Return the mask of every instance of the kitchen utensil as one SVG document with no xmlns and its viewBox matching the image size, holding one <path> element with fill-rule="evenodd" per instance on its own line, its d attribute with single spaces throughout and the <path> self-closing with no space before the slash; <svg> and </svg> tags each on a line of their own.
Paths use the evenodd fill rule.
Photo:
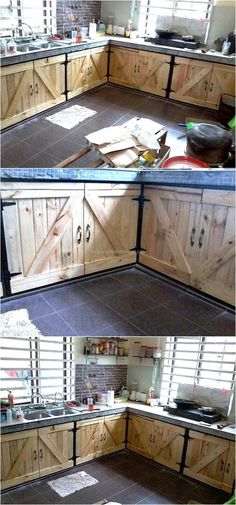
<svg viewBox="0 0 236 505">
<path fill-rule="evenodd" d="M 162 165 L 162 168 L 173 169 L 180 169 L 187 168 L 185 169 L 202 168 L 210 168 L 208 164 L 198 159 L 191 156 L 174 156 L 176 157 L 171 157 L 164 161 Z"/>
<path fill-rule="evenodd" d="M 198 403 L 196 401 L 192 400 L 178 399 L 177 398 L 173 400 L 176 404 L 178 408 L 184 409 L 198 406 Z"/>
<path fill-rule="evenodd" d="M 225 128 L 214 124 L 202 123 L 195 123 L 191 128 L 187 128 L 186 132 L 187 140 L 187 153 L 191 156 L 195 156 L 199 159 L 209 164 L 216 165 L 222 163 L 227 160 L 232 146 L 233 140 L 231 131 L 226 129 Z"/>
</svg>

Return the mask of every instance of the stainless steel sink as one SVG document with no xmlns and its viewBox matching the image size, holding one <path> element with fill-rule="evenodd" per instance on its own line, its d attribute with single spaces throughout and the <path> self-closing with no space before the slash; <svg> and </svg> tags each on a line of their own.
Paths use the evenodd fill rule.
<svg viewBox="0 0 236 505">
<path fill-rule="evenodd" d="M 62 416 L 66 415 L 77 414 L 77 412 L 70 408 L 66 407 L 57 407 L 53 408 L 47 408 L 47 412 L 52 416 Z"/>
<path fill-rule="evenodd" d="M 24 419 L 29 420 L 37 420 L 42 419 L 49 418 L 52 416 L 44 409 L 42 410 L 32 411 L 28 411 L 24 412 Z"/>
</svg>

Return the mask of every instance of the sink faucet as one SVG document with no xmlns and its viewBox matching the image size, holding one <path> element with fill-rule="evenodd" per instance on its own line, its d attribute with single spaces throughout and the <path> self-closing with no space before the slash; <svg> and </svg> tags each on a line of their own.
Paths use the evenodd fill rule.
<svg viewBox="0 0 236 505">
<path fill-rule="evenodd" d="M 32 33 L 32 39 L 35 40 L 36 40 L 36 36 L 32 27 L 28 24 L 24 22 L 22 22 L 20 26 L 17 27 L 18 30 L 22 30 L 22 26 L 24 25 L 28 27 L 31 31 Z"/>
<path fill-rule="evenodd" d="M 61 397 L 61 403 L 64 405 L 65 404 L 63 396 L 61 392 L 56 392 L 55 395 L 55 403 L 57 403 L 57 396 L 60 395 Z"/>
<path fill-rule="evenodd" d="M 35 398 L 39 399 L 40 397 L 42 401 L 42 405 L 46 404 L 45 403 L 45 401 L 43 397 L 40 393 L 38 393 L 31 396 L 31 404 L 32 402 L 33 404 L 32 400 Z"/>
</svg>

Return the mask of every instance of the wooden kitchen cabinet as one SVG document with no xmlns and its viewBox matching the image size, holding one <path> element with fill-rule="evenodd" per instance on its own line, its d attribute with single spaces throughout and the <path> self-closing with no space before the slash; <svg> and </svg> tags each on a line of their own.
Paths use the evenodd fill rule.
<svg viewBox="0 0 236 505">
<path fill-rule="evenodd" d="M 23 483 L 39 477 L 38 452 L 38 446 L 37 429 L 14 433 L 6 434 L 1 436 L 1 488 L 4 489 Z"/>
<path fill-rule="evenodd" d="M 234 67 L 229 65 L 217 64 L 199 60 L 186 58 L 176 57 L 175 62 L 171 85 L 171 91 L 169 98 L 184 102 L 211 108 L 214 109 L 218 109 L 219 107 L 222 94 L 229 94 L 234 96 L 235 92 L 235 74 Z"/>
<path fill-rule="evenodd" d="M 136 252 L 129 249 L 135 248 L 138 213 L 138 202 L 132 199 L 139 197 L 139 186 L 114 184 L 87 184 L 84 191 L 84 183 L 62 185 L 53 183 L 42 184 L 32 183 L 28 187 L 25 183 L 11 184 L 7 183 L 1 194 L 3 201 L 3 220 L 9 268 L 12 275 L 11 288 L 14 293 L 77 277 L 85 274 L 128 264 L 136 263 Z"/>
<path fill-rule="evenodd" d="M 163 465 L 173 469 L 179 471 L 182 456 L 184 440 L 184 428 L 173 425 L 163 422 L 134 415 L 130 415 L 128 421 L 128 435 L 127 448 L 133 451 L 143 455 Z"/>
<path fill-rule="evenodd" d="M 140 263 L 211 295 L 230 304 L 234 305 L 234 287 L 235 227 L 235 211 L 234 192 L 181 188 L 172 189 L 164 187 L 160 188 L 146 187 L 145 192 L 146 201 L 144 207 L 142 235 L 142 251 L 139 259 Z"/>
<path fill-rule="evenodd" d="M 109 82 L 110 82 L 137 89 L 161 96 L 165 96 L 169 72 L 169 68 L 170 56 L 144 51 L 132 50 L 123 48 L 111 47 L 110 61 Z"/>
<path fill-rule="evenodd" d="M 77 422 L 76 443 L 76 464 L 79 464 L 109 453 L 117 451 L 125 448 L 126 418 L 126 414 L 119 414 L 112 416 L 104 417 L 91 420 L 79 421 Z"/>
<path fill-rule="evenodd" d="M 136 262 L 136 252 L 131 250 L 136 246 L 136 239 L 138 215 L 138 202 L 133 198 L 138 198 L 140 191 L 139 185 L 111 184 L 96 184 L 90 183 L 85 185 L 85 201 L 84 212 L 85 234 L 85 274 L 129 264 Z"/>
<path fill-rule="evenodd" d="M 68 98 L 72 98 L 80 94 L 106 82 L 107 82 L 108 51 L 107 46 L 102 48 L 97 48 L 68 54 L 67 83 L 68 81 Z"/>
<path fill-rule="evenodd" d="M 1 123 L 1 128 L 5 128 L 29 117 L 43 110 L 65 101 L 65 67 L 63 63 L 65 60 L 65 55 L 32 61 L 1 68 L 1 106 L 2 110 Z"/>
<path fill-rule="evenodd" d="M 204 434 L 194 431 L 190 431 L 185 462 L 184 474 L 214 487 L 222 489 L 230 493 L 232 492 L 234 480 L 234 456 L 235 444 L 225 439 Z"/>
<path fill-rule="evenodd" d="M 23 431 L 16 433 L 12 433 L 1 436 L 1 488 L 5 489 L 57 471 L 63 469 L 73 466 L 73 423 L 65 423 L 67 424 L 55 425 L 37 429 Z"/>
<path fill-rule="evenodd" d="M 65 424 L 56 425 L 40 428 L 38 430 L 38 452 L 39 472 L 40 476 L 47 475 L 60 470 L 68 468 L 73 466 L 73 431 L 74 423 L 67 423 Z"/>
</svg>

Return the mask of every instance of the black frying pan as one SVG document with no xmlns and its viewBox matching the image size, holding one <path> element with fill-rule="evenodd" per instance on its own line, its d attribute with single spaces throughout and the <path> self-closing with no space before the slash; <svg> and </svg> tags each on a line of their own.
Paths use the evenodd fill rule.
<svg viewBox="0 0 236 505">
<path fill-rule="evenodd" d="M 178 408 L 187 409 L 187 408 L 198 407 L 198 403 L 195 401 L 191 400 L 177 399 L 177 398 L 173 400 L 176 404 Z"/>
<path fill-rule="evenodd" d="M 160 36 L 158 37 L 164 38 L 168 38 L 166 39 L 173 37 L 171 36 L 175 35 L 175 32 L 167 30 L 156 30 L 156 33 Z"/>
</svg>

